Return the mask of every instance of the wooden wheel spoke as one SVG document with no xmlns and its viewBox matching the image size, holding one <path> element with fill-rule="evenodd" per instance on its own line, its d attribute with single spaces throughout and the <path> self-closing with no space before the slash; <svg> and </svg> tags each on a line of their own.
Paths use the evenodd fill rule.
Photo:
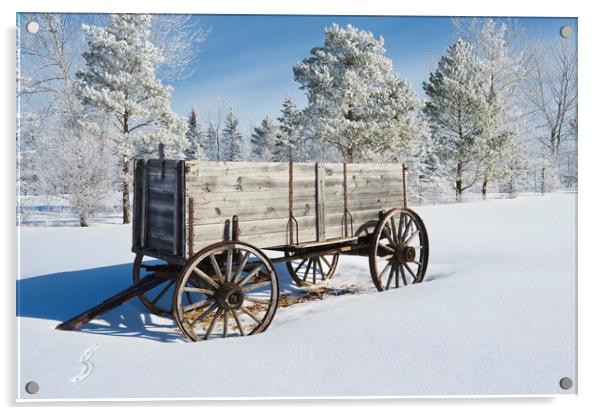
<svg viewBox="0 0 602 415">
<path fill-rule="evenodd" d="M 399 222 L 400 224 L 398 230 L 398 239 L 397 237 L 398 242 L 399 242 L 403 241 L 402 230 L 403 228 L 404 233 L 407 228 L 407 224 L 406 221 L 405 216 L 402 211 L 402 213 L 400 213 Z M 403 223 L 403 227 L 402 225 Z"/>
<path fill-rule="evenodd" d="M 305 259 L 303 259 L 301 263 L 295 268 L 295 274 L 303 265 L 303 263 L 304 265 L 306 261 L 307 263 L 307 258 Z"/>
<path fill-rule="evenodd" d="M 399 243 L 398 238 L 396 225 L 395 224 L 395 219 L 393 215 L 390 220 L 391 226 L 391 231 L 393 239 L 396 245 L 397 244 Z M 401 227 L 401 224 L 400 225 Z"/>
<path fill-rule="evenodd" d="M 395 246 L 396 244 L 392 237 L 391 236 L 391 231 L 389 227 L 387 226 L 383 229 L 383 233 L 385 236 L 389 241 L 391 245 Z M 380 245 L 380 240 L 379 243 Z"/>
<path fill-rule="evenodd" d="M 381 282 L 382 280 L 383 275 L 387 272 L 386 271 L 392 266 L 392 262 L 390 260 L 388 263 L 382 271 L 380 272 L 379 277 L 378 277 Z"/>
<path fill-rule="evenodd" d="M 213 301 L 211 300 L 202 300 L 197 302 L 196 302 L 187 306 L 182 307 L 183 312 L 187 312 L 191 310 L 197 309 L 206 305 Z"/>
<path fill-rule="evenodd" d="M 232 271 L 233 253 L 234 249 L 228 249 L 227 254 L 227 259 L 226 272 L 225 281 L 231 281 L 232 279 Z"/>
<path fill-rule="evenodd" d="M 383 244 L 382 240 L 380 241 L 379 242 L 379 246 L 392 253 L 396 252 L 395 251 L 393 248 L 386 244 Z"/>
<path fill-rule="evenodd" d="M 268 305 L 271 303 L 270 300 L 263 299 L 249 296 L 246 296 L 245 299 L 246 300 L 256 303 Z"/>
<path fill-rule="evenodd" d="M 306 281 L 307 279 L 308 274 L 311 267 L 311 265 L 313 261 L 313 259 L 309 259 L 309 261 L 304 274 L 303 281 Z"/>
<path fill-rule="evenodd" d="M 222 309 L 218 309 L 218 310 L 215 314 L 203 338 L 205 339 L 203 340 L 207 340 L 211 333 L 216 323 L 222 312 Z"/>
<path fill-rule="evenodd" d="M 321 262 L 320 257 L 317 257 L 317 261 L 318 265 L 321 275 L 322 280 L 325 281 L 326 278 L 325 275 Z"/>
<path fill-rule="evenodd" d="M 322 256 L 320 257 L 328 266 L 329 271 L 332 267 L 332 262 L 328 262 L 328 261 L 325 256 Z"/>
<path fill-rule="evenodd" d="M 413 222 L 411 219 L 411 218 L 408 217 L 407 223 L 404 230 L 403 234 L 401 236 L 400 241 L 405 241 L 405 240 L 407 233 L 412 226 Z"/>
<path fill-rule="evenodd" d="M 238 279 L 239 279 L 241 275 L 243 270 L 247 263 L 251 253 L 250 251 L 247 251 L 243 258 L 243 259 L 239 267 L 238 268 L 236 275 L 233 277 L 232 281 L 236 283 Z"/>
<path fill-rule="evenodd" d="M 196 267 L 194 267 L 192 271 L 196 274 L 206 282 L 212 286 L 217 289 L 219 288 L 219 285 L 210 277 L 202 271 L 200 270 Z"/>
<path fill-rule="evenodd" d="M 164 294 L 168 291 L 170 287 L 174 285 L 174 281 L 172 279 L 158 294 L 151 302 L 154 305 L 158 302 L 160 298 L 162 298 Z"/>
<path fill-rule="evenodd" d="M 228 310 L 224 310 L 223 315 L 223 338 L 226 338 L 228 334 Z"/>
<path fill-rule="evenodd" d="M 239 318 L 238 314 L 236 310 L 232 310 L 232 313 L 238 328 L 241 335 L 242 336 L 246 336 L 246 334 L 242 325 L 239 319 Z"/>
<path fill-rule="evenodd" d="M 246 307 L 245 306 L 241 306 L 240 309 L 241 310 L 246 314 L 248 315 L 255 321 L 259 324 L 261 324 L 261 320 Z"/>
<path fill-rule="evenodd" d="M 210 255 L 210 259 L 212 266 L 212 267 L 215 273 L 218 277 L 219 281 L 222 283 L 225 281 L 223 275 L 222 275 L 220 267 L 214 255 L 212 254 Z"/>
<path fill-rule="evenodd" d="M 415 237 L 418 233 L 419 235 L 419 230 L 415 230 L 408 238 L 408 239 L 403 241 L 404 245 L 406 245 L 410 243 Z"/>
<path fill-rule="evenodd" d="M 193 319 L 189 322 L 189 326 L 193 327 L 195 326 L 197 322 L 202 322 L 203 319 L 208 316 L 211 312 L 217 308 L 218 308 L 218 304 L 214 301 L 205 311 L 198 316 Z"/>
<path fill-rule="evenodd" d="M 260 282 L 253 284 L 247 285 L 242 287 L 242 291 L 246 293 L 247 292 L 252 291 L 258 288 L 264 287 L 272 284 L 272 281 L 262 281 L 264 282 Z"/>
<path fill-rule="evenodd" d="M 395 269 L 395 282 L 396 288 L 399 288 L 400 270 L 399 266 L 398 268 L 397 266 Z"/>
<path fill-rule="evenodd" d="M 403 267 L 400 268 L 403 284 L 404 282 L 404 285 L 408 285 L 407 281 Z"/>
<path fill-rule="evenodd" d="M 260 271 L 263 266 L 263 264 L 261 264 L 257 266 L 244 277 L 240 283 L 237 284 L 242 287 L 243 286 L 248 283 L 251 279 L 252 278 Z"/>
<path fill-rule="evenodd" d="M 394 271 L 396 267 L 394 266 L 392 266 L 390 271 L 389 274 L 386 286 L 386 290 L 388 290 L 392 281 L 392 276 L 393 278 Z"/>
<path fill-rule="evenodd" d="M 184 292 L 193 293 L 197 293 L 204 294 L 209 296 L 213 296 L 215 293 L 215 291 L 210 290 L 201 288 L 191 287 L 184 287 L 183 290 Z"/>
<path fill-rule="evenodd" d="M 407 270 L 409 272 L 413 279 L 413 281 L 415 281 L 417 280 L 417 276 L 416 275 L 406 263 L 403 264 L 403 265 Z"/>
<path fill-rule="evenodd" d="M 313 274 L 312 272 L 313 280 L 313 284 L 316 284 L 316 277 L 317 269 L 316 262 L 317 262 L 314 258 L 313 265 Z"/>
</svg>

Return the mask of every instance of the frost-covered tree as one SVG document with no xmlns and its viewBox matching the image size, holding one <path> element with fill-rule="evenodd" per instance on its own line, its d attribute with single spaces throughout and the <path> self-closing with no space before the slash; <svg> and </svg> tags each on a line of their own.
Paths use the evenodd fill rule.
<svg viewBox="0 0 602 415">
<path fill-rule="evenodd" d="M 474 54 L 471 45 L 459 39 L 448 47 L 447 54 L 440 59 L 437 70 L 429 75 L 429 81 L 424 83 L 423 87 L 428 98 L 424 111 L 429 120 L 442 164 L 446 166 L 449 178 L 452 182 L 458 200 L 460 200 L 464 191 L 475 184 L 480 177 L 481 159 L 479 143 L 485 129 L 490 128 L 487 124 L 491 118 L 488 111 L 489 107 L 481 92 L 482 84 L 480 77 L 482 66 Z"/>
<path fill-rule="evenodd" d="M 423 204 L 426 200 L 433 201 L 438 200 L 442 189 L 442 177 L 441 179 L 442 170 L 438 154 L 437 144 L 430 133 L 425 127 L 422 135 L 415 140 L 415 144 L 407 158 L 406 162 L 410 169 L 408 173 L 414 177 L 415 191 L 412 192 L 416 195 L 418 204 Z"/>
<path fill-rule="evenodd" d="M 272 118 L 268 116 L 264 118 L 259 126 L 254 128 L 251 136 L 252 154 L 255 159 L 263 161 L 274 161 L 275 155 L 275 147 L 279 131 L 278 127 Z"/>
<path fill-rule="evenodd" d="M 222 133 L 222 137 L 224 146 L 224 150 L 222 160 L 229 161 L 240 161 L 244 159 L 244 148 L 243 137 L 239 129 L 239 118 L 234 114 L 234 110 L 231 106 L 225 118 L 224 127 Z"/>
<path fill-rule="evenodd" d="M 185 136 L 186 123 L 170 109 L 171 89 L 156 78 L 156 66 L 164 60 L 161 52 L 151 41 L 151 32 L 152 16 L 140 14 L 114 14 L 110 16 L 106 27 L 83 25 L 82 27 L 87 36 L 89 49 L 83 54 L 86 66 L 78 72 L 80 97 L 85 104 L 99 109 L 110 115 L 113 121 L 113 130 L 109 137 L 117 144 L 122 164 L 122 191 L 123 223 L 130 223 L 129 177 L 130 173 L 129 162 L 132 156 L 152 153 L 157 150 L 160 143 L 165 145 L 166 154 L 179 155 L 187 148 L 188 143 Z"/>
<path fill-rule="evenodd" d="M 110 189 L 114 184 L 114 153 L 101 128 L 89 128 L 89 119 L 95 119 L 95 126 L 104 126 L 106 120 L 102 113 L 90 111 L 80 103 L 75 91 L 74 70 L 81 62 L 81 48 L 83 40 L 77 17 L 70 15 L 44 13 L 31 16 L 41 27 L 36 35 L 27 36 L 20 46 L 20 53 L 27 57 L 18 74 L 20 96 L 23 109 L 29 108 L 29 116 L 20 119 L 19 126 L 25 140 L 17 145 L 24 158 L 19 168 L 27 168 L 27 172 L 21 172 L 20 177 L 24 176 L 34 182 L 38 194 L 64 197 L 78 214 L 80 226 L 87 226 L 89 218 L 104 204 Z"/>
<path fill-rule="evenodd" d="M 117 162 L 110 141 L 103 137 L 97 136 L 98 132 L 87 128 L 88 124 L 84 120 L 70 118 L 68 108 L 65 116 L 45 125 L 46 133 L 37 145 L 38 152 L 44 155 L 36 167 L 44 193 L 64 197 L 73 207 L 78 217 L 80 226 L 85 227 L 89 225 L 90 218 L 111 202 L 107 198 L 116 183 L 115 167 Z M 96 117 L 95 125 L 101 124 L 102 114 L 89 114 L 81 116 Z"/>
<path fill-rule="evenodd" d="M 406 81 L 402 81 L 392 73 L 392 61 L 385 57 L 384 38 L 377 39 L 369 31 L 361 31 L 350 25 L 344 28 L 334 24 L 325 29 L 325 38 L 323 46 L 312 48 L 310 55 L 294 67 L 294 77 L 306 93 L 309 103 L 303 114 L 310 120 L 316 138 L 334 146 L 345 161 L 359 161 L 365 159 L 369 152 L 387 152 L 405 146 L 414 134 L 416 110 L 421 106 L 419 100 Z"/>
<path fill-rule="evenodd" d="M 219 160 L 218 143 L 218 131 L 215 127 L 211 119 L 208 123 L 207 129 L 204 135 L 204 146 L 208 160 Z"/>
<path fill-rule="evenodd" d="M 206 159 L 206 155 L 203 146 L 203 139 L 202 128 L 195 109 L 193 106 L 188 117 L 187 126 L 186 137 L 188 141 L 188 147 L 185 151 L 187 159 Z"/>
<path fill-rule="evenodd" d="M 525 95 L 529 103 L 531 121 L 535 127 L 535 138 L 544 150 L 541 154 L 546 168 L 546 173 L 551 181 L 548 188 L 554 187 L 561 177 L 562 165 L 576 159 L 577 147 L 576 135 L 577 109 L 577 51 L 573 39 L 559 39 L 544 50 L 538 50 L 531 69 L 527 75 L 527 79 L 523 87 Z M 570 145 L 565 151 L 565 155 L 569 155 L 573 157 L 562 157 L 563 146 Z"/>
<path fill-rule="evenodd" d="M 276 160 L 281 161 L 300 161 L 305 160 L 310 150 L 306 138 L 302 133 L 301 114 L 291 97 L 287 96 L 284 101 L 281 110 L 281 114 L 278 118 L 279 125 L 278 128 L 279 130 L 276 139 L 274 152 Z"/>
<path fill-rule="evenodd" d="M 480 144 L 482 155 L 482 176 L 481 194 L 486 198 L 489 180 L 508 180 L 512 175 L 512 158 L 511 153 L 521 146 L 513 141 L 521 139 L 519 135 L 524 135 L 524 131 L 518 131 L 516 126 L 521 124 L 521 98 L 518 93 L 518 87 L 525 74 L 525 49 L 517 47 L 510 49 L 509 42 L 513 35 L 505 22 L 496 23 L 493 19 L 460 19 L 454 21 L 459 33 L 464 40 L 471 43 L 476 57 L 481 63 L 482 92 L 487 103 L 490 117 L 488 129 L 484 131 Z"/>
</svg>

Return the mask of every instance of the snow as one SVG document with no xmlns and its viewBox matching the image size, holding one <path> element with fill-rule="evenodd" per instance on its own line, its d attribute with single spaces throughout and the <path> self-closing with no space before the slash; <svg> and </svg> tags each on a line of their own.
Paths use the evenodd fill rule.
<svg viewBox="0 0 602 415">
<path fill-rule="evenodd" d="M 342 257 L 330 288 L 356 287 L 357 294 L 336 296 L 279 309 L 270 328 L 263 335 L 188 343 L 179 335 L 170 319 L 150 316 L 136 299 L 75 332 L 54 331 L 55 324 L 80 312 L 129 285 L 132 255 L 129 251 L 131 234 L 128 226 L 99 225 L 88 228 L 21 228 L 21 279 L 17 282 L 19 331 L 19 383 L 20 399 L 87 398 L 262 397 L 333 396 L 547 394 L 575 393 L 575 388 L 565 392 L 557 385 L 563 376 L 576 380 L 576 194 L 559 193 L 542 196 L 415 208 L 427 225 L 431 245 L 430 262 L 425 283 L 377 294 L 372 286 L 366 257 Z M 283 266 L 278 266 L 283 292 L 298 292 Z M 21 391 L 30 379 L 41 385 L 36 396 Z"/>
</svg>

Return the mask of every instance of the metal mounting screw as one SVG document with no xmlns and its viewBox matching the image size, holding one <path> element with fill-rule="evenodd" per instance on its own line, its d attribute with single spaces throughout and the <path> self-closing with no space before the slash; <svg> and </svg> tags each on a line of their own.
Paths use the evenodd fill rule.
<svg viewBox="0 0 602 415">
<path fill-rule="evenodd" d="M 32 381 L 30 381 L 25 385 L 25 389 L 27 393 L 32 394 L 36 394 L 39 390 L 39 386 L 36 382 Z"/>
<path fill-rule="evenodd" d="M 560 387 L 565 390 L 571 389 L 573 385 L 573 383 L 572 379 L 568 377 L 565 377 L 561 379 L 559 383 Z"/>
<path fill-rule="evenodd" d="M 572 28 L 569 26 L 565 25 L 560 28 L 560 35 L 564 38 L 568 38 L 570 37 L 572 33 Z"/>
</svg>

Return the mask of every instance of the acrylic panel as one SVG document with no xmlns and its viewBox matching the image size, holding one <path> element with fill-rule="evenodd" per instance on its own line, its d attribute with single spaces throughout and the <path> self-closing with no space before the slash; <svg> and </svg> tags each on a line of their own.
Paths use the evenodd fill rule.
<svg viewBox="0 0 602 415">
<path fill-rule="evenodd" d="M 18 399 L 50 399 L 348 397 L 575 394 L 577 390 L 576 356 L 577 84 L 577 18 L 263 15 L 185 15 L 18 13 L 17 18 L 17 221 L 19 250 L 17 279 Z"/>
</svg>

